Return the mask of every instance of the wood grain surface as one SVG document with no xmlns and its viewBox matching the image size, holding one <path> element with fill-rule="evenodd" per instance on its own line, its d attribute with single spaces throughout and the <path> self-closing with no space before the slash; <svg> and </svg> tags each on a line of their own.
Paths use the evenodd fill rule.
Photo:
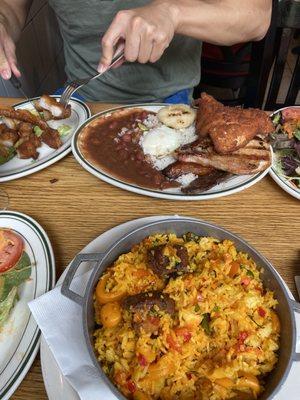
<svg viewBox="0 0 300 400">
<path fill-rule="evenodd" d="M 44 170 L 27 177 L 1 184 L 1 188 L 6 190 L 10 198 L 10 209 L 25 213 L 37 220 L 44 228 L 48 234 L 54 250 L 56 261 L 56 272 L 58 278 L 72 258 L 87 244 L 96 237 L 111 227 L 136 218 L 153 215 L 179 215 L 195 217 L 217 224 L 241 236 L 271 261 L 296 297 L 294 276 L 300 273 L 300 216 L 299 201 L 286 193 L 268 176 L 252 187 L 239 193 L 214 200 L 200 201 L 175 201 L 155 199 L 131 193 L 109 185 L 88 173 L 77 163 L 70 153 L 68 156 Z M 38 355 L 29 372 L 12 397 L 13 400 L 22 399 L 40 400 L 47 399 Z M 104 110 L 110 106 L 103 104 L 90 104 L 93 113 Z M 17 99 L 0 99 L 0 105 L 10 105 L 16 103 Z"/>
</svg>

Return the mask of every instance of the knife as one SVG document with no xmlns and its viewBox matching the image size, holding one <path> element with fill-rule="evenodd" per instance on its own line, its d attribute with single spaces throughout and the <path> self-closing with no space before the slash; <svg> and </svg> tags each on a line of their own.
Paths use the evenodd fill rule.
<svg viewBox="0 0 300 400">
<path fill-rule="evenodd" d="M 36 108 L 34 104 L 31 99 L 30 100 L 24 91 L 22 87 L 22 85 L 19 79 L 12 73 L 12 75 L 10 79 L 9 80 L 10 82 L 16 90 L 17 89 L 22 95 L 22 97 L 25 97 L 28 102 L 32 105 L 33 109 L 37 111 L 41 119 L 45 120 L 44 119 L 43 116 L 40 112 L 36 110 Z"/>
<path fill-rule="evenodd" d="M 300 297 L 300 276 L 295 276 L 295 282 L 298 294 L 299 299 Z"/>
</svg>

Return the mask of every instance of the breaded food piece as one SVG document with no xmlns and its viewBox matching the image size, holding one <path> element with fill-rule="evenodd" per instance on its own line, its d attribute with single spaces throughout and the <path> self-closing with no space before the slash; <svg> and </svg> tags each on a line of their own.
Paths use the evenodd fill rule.
<svg viewBox="0 0 300 400">
<path fill-rule="evenodd" d="M 50 128 L 47 129 L 47 130 L 43 132 L 41 136 L 41 140 L 50 147 L 56 149 L 58 149 L 62 144 L 62 142 L 59 134 L 58 131 Z"/>
<path fill-rule="evenodd" d="M 69 105 L 65 106 L 57 101 L 57 99 L 48 95 L 42 95 L 40 99 L 36 101 L 35 102 L 35 106 L 38 112 L 45 112 L 46 119 L 53 119 L 57 120 L 62 119 L 69 118 L 71 114 L 71 106 Z"/>
<path fill-rule="evenodd" d="M 264 137 L 268 135 L 274 131 L 274 127 L 272 122 L 268 116 L 264 111 L 256 109 L 244 109 L 237 107 L 227 107 L 217 101 L 205 93 L 203 93 L 198 101 L 199 108 L 197 113 L 196 128 L 198 135 L 201 137 L 209 135 L 212 140 L 216 152 L 220 154 L 229 154 L 244 146 L 257 135 Z"/>
<path fill-rule="evenodd" d="M 20 159 L 28 159 L 30 158 L 37 159 L 39 154 L 36 149 L 41 146 L 41 141 L 33 132 L 29 137 L 25 138 L 22 142 L 17 148 L 17 153 Z"/>
</svg>

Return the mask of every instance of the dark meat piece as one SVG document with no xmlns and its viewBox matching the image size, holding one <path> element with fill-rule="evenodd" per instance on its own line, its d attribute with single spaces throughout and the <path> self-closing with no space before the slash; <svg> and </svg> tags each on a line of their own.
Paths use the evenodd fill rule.
<svg viewBox="0 0 300 400">
<path fill-rule="evenodd" d="M 26 159 L 30 158 L 37 159 L 39 154 L 36 149 L 41 145 L 41 141 L 40 140 L 35 134 L 32 134 L 22 142 L 17 148 L 17 153 L 20 159 Z"/>
<path fill-rule="evenodd" d="M 180 261 L 175 263 L 171 260 L 170 260 L 168 256 L 164 255 L 164 251 L 166 246 L 170 249 L 171 245 L 160 245 L 148 251 L 148 263 L 151 269 L 159 276 L 163 278 L 168 278 L 175 275 L 179 275 L 183 273 L 189 272 L 188 261 L 188 255 L 187 250 L 184 246 L 176 245 L 172 246 L 175 255 Z"/>
<path fill-rule="evenodd" d="M 162 173 L 171 179 L 176 179 L 182 175 L 191 173 L 195 175 L 199 175 L 200 176 L 205 175 L 212 171 L 214 169 L 211 167 L 205 167 L 195 163 L 189 163 L 178 161 L 176 161 L 176 162 L 170 165 L 163 170 Z"/>
<path fill-rule="evenodd" d="M 267 136 L 274 131 L 274 127 L 272 121 L 264 111 L 256 109 L 244 109 L 237 107 L 227 107 L 217 101 L 205 93 L 202 93 L 201 97 L 198 102 L 199 108 L 198 108 L 196 124 L 197 133 L 201 136 L 209 135 L 213 142 L 215 151 L 220 154 L 228 154 L 244 146 L 257 135 Z"/>
<path fill-rule="evenodd" d="M 197 178 L 193 181 L 186 187 L 182 188 L 181 191 L 188 194 L 195 193 L 200 193 L 208 190 L 219 183 L 220 183 L 224 181 L 230 177 L 230 174 L 226 172 L 217 170 L 215 170 L 210 173 L 204 176 L 199 177 Z"/>
<path fill-rule="evenodd" d="M 8 147 L 12 147 L 18 141 L 19 137 L 17 131 L 9 128 L 5 125 L 4 124 L 0 124 L 0 144 L 5 146 Z"/>
<path fill-rule="evenodd" d="M 141 329 L 148 333 L 154 334 L 157 333 L 160 327 L 160 320 L 157 308 L 161 311 L 167 312 L 172 316 L 175 312 L 175 301 L 166 294 L 159 291 L 154 291 L 152 292 L 142 293 L 135 295 L 127 297 L 123 302 L 123 307 L 127 309 L 133 313 L 133 326 L 138 333 Z"/>
<path fill-rule="evenodd" d="M 168 294 L 165 294 L 159 291 L 153 291 L 151 292 L 142 293 L 135 295 L 129 296 L 123 300 L 122 304 L 124 308 L 128 309 L 129 311 L 134 312 L 142 311 L 146 313 L 150 311 L 155 305 L 162 311 L 164 311 L 172 315 L 175 313 L 175 301 L 168 296 Z"/>
<path fill-rule="evenodd" d="M 59 135 L 58 131 L 50 128 L 47 129 L 47 130 L 42 133 L 41 137 L 42 141 L 52 148 L 57 149 L 62 145 L 62 142 Z"/>
<path fill-rule="evenodd" d="M 23 138 L 28 138 L 33 132 L 33 125 L 29 123 L 23 122 L 21 122 L 18 128 L 19 136 Z"/>
<path fill-rule="evenodd" d="M 271 154 L 269 145 L 261 140 L 252 140 L 243 148 L 231 153 L 230 155 L 221 155 L 215 152 L 213 147 L 197 147 L 193 146 L 189 152 L 187 148 L 182 152 L 180 150 L 177 155 L 180 161 L 198 163 L 207 167 L 212 167 L 216 169 L 226 171 L 233 174 L 252 174 L 257 173 L 266 169 L 271 165 Z"/>
</svg>

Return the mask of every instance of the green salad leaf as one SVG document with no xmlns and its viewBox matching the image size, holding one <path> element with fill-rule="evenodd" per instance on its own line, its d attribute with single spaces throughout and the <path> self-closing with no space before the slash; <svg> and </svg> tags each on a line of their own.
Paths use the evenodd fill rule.
<svg viewBox="0 0 300 400">
<path fill-rule="evenodd" d="M 5 272 L 0 274 L 0 302 L 4 301 L 12 289 L 13 287 L 17 287 L 29 278 L 31 274 L 31 262 L 29 257 L 27 253 L 24 251 L 22 255 L 15 267 Z"/>
<path fill-rule="evenodd" d="M 280 123 L 281 117 L 281 113 L 279 112 L 277 113 L 272 117 L 272 121 L 274 125 L 278 125 L 276 124 Z"/>
<path fill-rule="evenodd" d="M 0 302 L 0 328 L 3 326 L 6 321 L 13 306 L 17 298 L 17 287 L 13 287 L 4 300 Z"/>
<path fill-rule="evenodd" d="M 1 145 L 0 146 L 0 165 L 1 165 L 7 162 L 12 158 L 14 157 L 16 151 L 15 147 L 8 147 Z"/>
</svg>

